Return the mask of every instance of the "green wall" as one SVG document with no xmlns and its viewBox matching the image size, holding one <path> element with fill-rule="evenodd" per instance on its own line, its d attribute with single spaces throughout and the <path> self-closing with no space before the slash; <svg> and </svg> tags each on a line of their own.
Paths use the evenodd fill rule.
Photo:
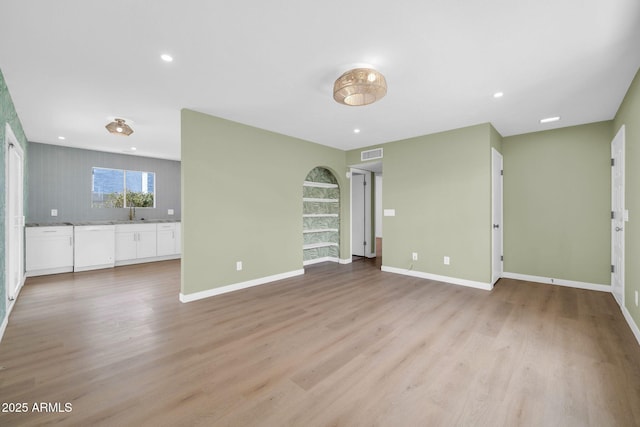
<svg viewBox="0 0 640 427">
<path fill-rule="evenodd" d="M 2 195 L 0 198 L 0 261 L 1 265 L 0 270 L 0 325 L 5 320 L 6 314 L 6 298 L 7 300 L 5 285 L 5 215 L 6 211 L 4 190 L 5 186 L 5 134 L 6 122 L 10 125 L 13 132 L 18 141 L 24 150 L 25 158 L 27 157 L 27 140 L 10 95 L 9 90 L 1 70 L 0 71 L 0 145 L 2 145 L 0 152 L 0 188 L 2 188 Z M 25 194 L 27 186 L 26 180 L 28 169 L 26 164 L 24 173 L 25 179 Z M 24 205 L 26 210 L 27 205 L 25 196 L 25 201 Z"/>
<path fill-rule="evenodd" d="M 608 285 L 610 281 L 610 163 L 611 121 L 539 132 L 503 138 L 502 146 L 504 161 L 504 267 L 505 272 Z"/>
<path fill-rule="evenodd" d="M 182 113 L 182 210 L 183 236 L 182 293 L 186 295 L 211 289 L 303 269 L 303 225 L 303 183 L 308 173 L 317 166 L 325 167 L 333 172 L 340 186 L 340 205 L 342 221 L 340 227 L 340 258 L 349 258 L 350 229 L 348 221 L 350 193 L 348 182 L 345 177 L 346 165 L 343 151 L 244 125 L 185 109 Z M 243 271 L 236 271 L 236 261 L 243 261 Z"/>
<path fill-rule="evenodd" d="M 383 209 L 396 209 L 396 217 L 383 217 L 383 262 L 385 266 L 479 282 L 488 284 L 491 280 L 491 131 L 492 127 L 489 123 L 475 126 L 384 144 L 383 175 Z M 360 151 L 378 147 L 380 145 L 348 151 L 347 156 L 348 164 L 360 163 Z M 443 256 L 450 256 L 451 265 L 444 265 Z M 412 261 L 412 252 L 418 252 L 418 261 Z"/>
<path fill-rule="evenodd" d="M 638 327 L 640 329 L 640 308 L 635 305 L 635 292 L 640 292 L 640 249 L 640 228 L 638 218 L 640 214 L 640 161 L 640 71 L 638 71 L 616 115 L 610 139 L 614 137 L 622 125 L 625 125 L 625 176 L 625 199 L 626 207 L 629 211 L 630 220 L 626 223 L 625 230 L 625 306 Z"/>
</svg>

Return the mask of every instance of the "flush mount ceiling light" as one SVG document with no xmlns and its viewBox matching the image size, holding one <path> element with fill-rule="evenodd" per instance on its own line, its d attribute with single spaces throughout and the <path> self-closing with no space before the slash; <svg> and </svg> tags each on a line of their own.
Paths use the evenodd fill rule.
<svg viewBox="0 0 640 427">
<path fill-rule="evenodd" d="M 124 119 L 116 118 L 115 117 L 114 121 L 105 126 L 110 133 L 119 135 L 128 136 L 133 133 L 132 128 L 126 124 Z"/>
<path fill-rule="evenodd" d="M 351 106 L 361 106 L 370 104 L 380 99 L 386 95 L 387 91 L 387 84 L 383 75 L 374 69 L 366 68 L 356 68 L 346 72 L 337 79 L 334 84 L 333 95 L 334 99 L 339 103 Z"/>
</svg>

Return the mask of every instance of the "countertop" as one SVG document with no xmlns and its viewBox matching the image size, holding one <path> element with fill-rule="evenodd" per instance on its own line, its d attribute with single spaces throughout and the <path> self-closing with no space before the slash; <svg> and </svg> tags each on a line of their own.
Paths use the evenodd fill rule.
<svg viewBox="0 0 640 427">
<path fill-rule="evenodd" d="M 81 226 L 104 225 L 132 224 L 159 223 L 166 223 L 181 222 L 180 219 L 141 219 L 137 220 L 117 220 L 95 221 L 54 222 L 27 223 L 25 227 L 43 227 L 66 226 Z"/>
</svg>

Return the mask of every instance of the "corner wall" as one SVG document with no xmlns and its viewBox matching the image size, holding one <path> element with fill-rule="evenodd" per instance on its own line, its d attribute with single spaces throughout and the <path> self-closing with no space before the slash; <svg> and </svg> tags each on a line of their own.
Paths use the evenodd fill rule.
<svg viewBox="0 0 640 427">
<path fill-rule="evenodd" d="M 502 138 L 504 163 L 504 271 L 510 273 L 602 285 L 610 285 L 610 158 L 611 122 L 608 121 Z"/>
<path fill-rule="evenodd" d="M 383 269 L 399 273 L 427 277 L 439 276 L 458 280 L 450 280 L 455 283 L 490 287 L 491 276 L 491 145 L 500 143 L 499 135 L 490 124 L 483 124 L 350 151 L 346 154 L 349 163 L 359 162 L 361 150 L 383 146 L 384 150 L 384 186 L 383 209 L 395 209 L 396 216 L 383 218 L 384 241 L 383 246 Z M 412 252 L 418 252 L 418 261 L 412 261 Z M 450 257 L 450 265 L 444 265 L 444 256 Z"/>
<path fill-rule="evenodd" d="M 635 292 L 640 293 L 640 249 L 640 181 L 640 139 L 640 69 L 636 75 L 615 117 L 612 131 L 610 135 L 611 141 L 622 125 L 625 125 L 626 163 L 625 201 L 629 214 L 629 220 L 624 228 L 625 232 L 625 307 L 636 326 L 636 337 L 640 342 L 640 307 L 635 305 Z"/>
<path fill-rule="evenodd" d="M 7 296 L 5 286 L 5 217 L 6 213 L 5 198 L 5 175 L 6 171 L 5 158 L 5 127 L 8 122 L 12 130 L 25 153 L 25 159 L 28 159 L 28 142 L 11 98 L 8 87 L 0 69 L 0 145 L 2 145 L 0 152 L 0 188 L 2 188 L 2 195 L 0 198 L 0 303 L 0 339 L 2 336 L 2 326 L 6 320 L 6 304 Z M 25 160 L 26 163 L 24 173 L 25 181 L 24 185 L 25 191 L 25 198 L 24 202 L 25 216 L 27 209 L 27 187 L 28 161 Z"/>
<path fill-rule="evenodd" d="M 350 192 L 346 174 L 345 152 L 335 149 L 185 109 L 182 113 L 182 195 L 183 245 L 181 293 L 185 296 L 222 287 L 258 281 L 262 279 L 300 271 L 303 267 L 302 187 L 306 176 L 316 166 L 326 167 L 334 173 L 340 187 L 340 259 L 349 258 L 350 229 L 348 225 Z M 236 271 L 236 261 L 243 261 L 243 271 Z"/>
</svg>

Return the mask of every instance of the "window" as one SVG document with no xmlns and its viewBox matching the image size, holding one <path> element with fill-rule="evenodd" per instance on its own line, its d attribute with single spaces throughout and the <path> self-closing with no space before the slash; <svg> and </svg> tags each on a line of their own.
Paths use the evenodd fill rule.
<svg viewBox="0 0 640 427">
<path fill-rule="evenodd" d="M 103 208 L 155 207 L 155 172 L 130 171 L 95 167 L 92 170 L 92 207 Z"/>
</svg>

